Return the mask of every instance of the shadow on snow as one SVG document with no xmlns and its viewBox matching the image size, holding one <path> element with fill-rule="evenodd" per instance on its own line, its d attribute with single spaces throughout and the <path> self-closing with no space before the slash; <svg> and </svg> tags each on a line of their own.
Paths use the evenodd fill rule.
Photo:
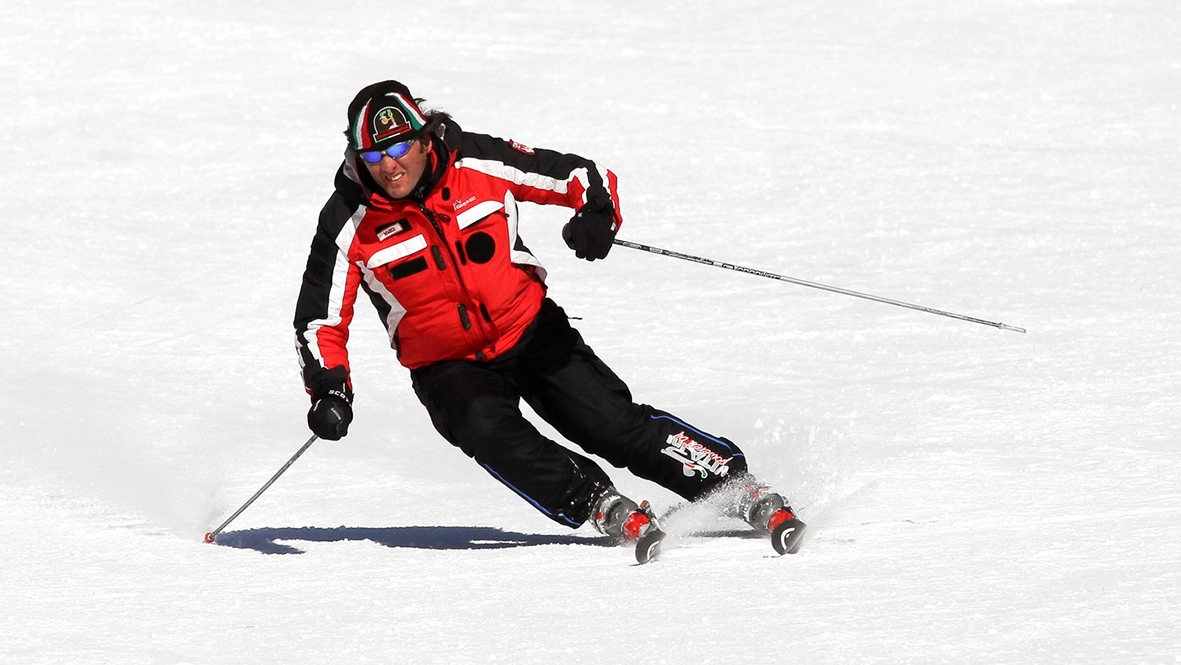
<svg viewBox="0 0 1181 665">
<path fill-rule="evenodd" d="M 614 542 L 606 536 L 587 537 L 583 536 L 530 534 L 514 532 L 491 527 L 459 526 L 417 526 L 370 528 L 341 526 L 334 528 L 304 527 L 294 528 L 261 528 L 221 533 L 217 538 L 217 545 L 253 550 L 268 554 L 300 554 L 305 551 L 280 541 L 330 542 L 368 540 L 387 547 L 441 550 L 499 549 L 553 545 L 613 546 Z"/>
</svg>

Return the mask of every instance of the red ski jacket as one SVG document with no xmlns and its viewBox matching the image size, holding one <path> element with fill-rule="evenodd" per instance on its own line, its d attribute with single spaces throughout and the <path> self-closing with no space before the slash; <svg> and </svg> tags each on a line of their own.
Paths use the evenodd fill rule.
<svg viewBox="0 0 1181 665">
<path fill-rule="evenodd" d="M 390 200 L 377 186 L 351 150 L 336 175 L 336 189 L 322 210 L 311 248 L 295 313 L 296 342 L 305 384 L 312 393 L 327 371 L 341 367 L 348 377 L 349 364 L 346 346 L 358 291 L 363 290 L 376 308 L 401 363 L 410 369 L 449 359 L 490 360 L 512 348 L 535 317 L 543 301 L 545 270 L 518 237 L 516 200 L 578 208 L 588 204 L 613 204 L 617 223 L 621 225 L 615 175 L 583 157 L 527 147 L 490 136 L 463 132 L 452 122 L 436 129 L 430 165 L 418 189 L 409 198 Z"/>
</svg>

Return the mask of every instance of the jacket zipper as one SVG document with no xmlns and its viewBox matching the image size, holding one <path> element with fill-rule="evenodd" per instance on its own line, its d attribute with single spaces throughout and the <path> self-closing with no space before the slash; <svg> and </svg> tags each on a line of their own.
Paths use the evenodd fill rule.
<svg viewBox="0 0 1181 665">
<path fill-rule="evenodd" d="M 461 273 L 458 269 L 458 263 L 454 253 L 448 245 L 447 238 L 433 213 L 424 204 L 420 202 L 419 207 L 436 232 L 444 249 L 451 259 L 451 264 L 455 267 L 456 277 L 465 296 L 475 302 L 471 296 Z M 457 309 L 461 324 L 464 330 L 470 330 L 472 324 L 466 306 L 460 302 Z M 440 270 L 444 270 L 446 266 L 440 251 L 437 246 L 432 248 L 433 255 Z M 484 354 L 482 350 L 476 353 L 478 359 L 483 360 Z M 480 308 L 487 319 L 486 308 L 480 302 Z"/>
</svg>

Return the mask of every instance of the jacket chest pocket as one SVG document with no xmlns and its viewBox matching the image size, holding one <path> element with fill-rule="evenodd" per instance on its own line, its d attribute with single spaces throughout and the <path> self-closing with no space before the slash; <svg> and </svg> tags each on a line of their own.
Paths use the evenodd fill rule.
<svg viewBox="0 0 1181 665">
<path fill-rule="evenodd" d="M 422 235 L 417 235 L 392 245 L 378 250 L 371 255 L 366 262 L 366 267 L 371 270 L 385 269 L 393 280 L 399 280 L 427 270 L 428 264 L 425 252 L 428 246 L 426 238 Z"/>
<path fill-rule="evenodd" d="M 458 228 L 465 233 L 462 241 L 455 244 L 457 252 L 465 264 L 469 261 L 476 264 L 485 264 L 493 259 L 501 245 L 505 245 L 504 239 L 506 234 L 503 225 L 497 226 L 496 222 L 503 222 L 506 217 L 502 214 L 504 203 L 496 201 L 485 201 L 475 205 L 459 214 L 455 218 Z"/>
<path fill-rule="evenodd" d="M 455 216 L 456 223 L 461 230 L 472 226 L 500 211 L 504 209 L 504 203 L 496 201 L 484 201 L 473 206 Z"/>
</svg>

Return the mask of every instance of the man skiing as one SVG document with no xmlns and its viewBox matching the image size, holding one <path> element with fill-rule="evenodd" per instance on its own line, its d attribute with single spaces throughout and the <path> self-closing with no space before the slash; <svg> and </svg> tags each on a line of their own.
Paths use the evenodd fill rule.
<svg viewBox="0 0 1181 665">
<path fill-rule="evenodd" d="M 672 414 L 634 402 L 627 386 L 593 353 L 556 303 L 546 297 L 546 271 L 517 235 L 517 201 L 566 206 L 576 211 L 561 233 L 577 257 L 592 261 L 606 257 L 622 221 L 615 174 L 584 158 L 463 131 L 449 115 L 439 110 L 425 112 L 404 84 L 388 80 L 363 88 L 349 105 L 345 158 L 335 177 L 335 190 L 322 210 L 305 271 L 294 322 L 303 379 L 312 401 L 307 424 L 318 437 L 335 441 L 346 435 L 352 417 L 352 392 L 346 342 L 359 290 L 364 291 L 378 312 L 401 363 L 410 370 L 413 388 L 440 434 L 546 516 L 572 528 L 590 521 L 594 528 L 621 541 L 635 541 L 658 528 L 651 511 L 619 493 L 598 463 L 543 436 L 521 415 L 520 399 L 583 451 L 658 484 L 691 501 L 723 494 L 727 512 L 766 532 L 795 516 L 782 497 L 749 475 L 745 455 L 733 442 L 701 431 Z"/>
</svg>

